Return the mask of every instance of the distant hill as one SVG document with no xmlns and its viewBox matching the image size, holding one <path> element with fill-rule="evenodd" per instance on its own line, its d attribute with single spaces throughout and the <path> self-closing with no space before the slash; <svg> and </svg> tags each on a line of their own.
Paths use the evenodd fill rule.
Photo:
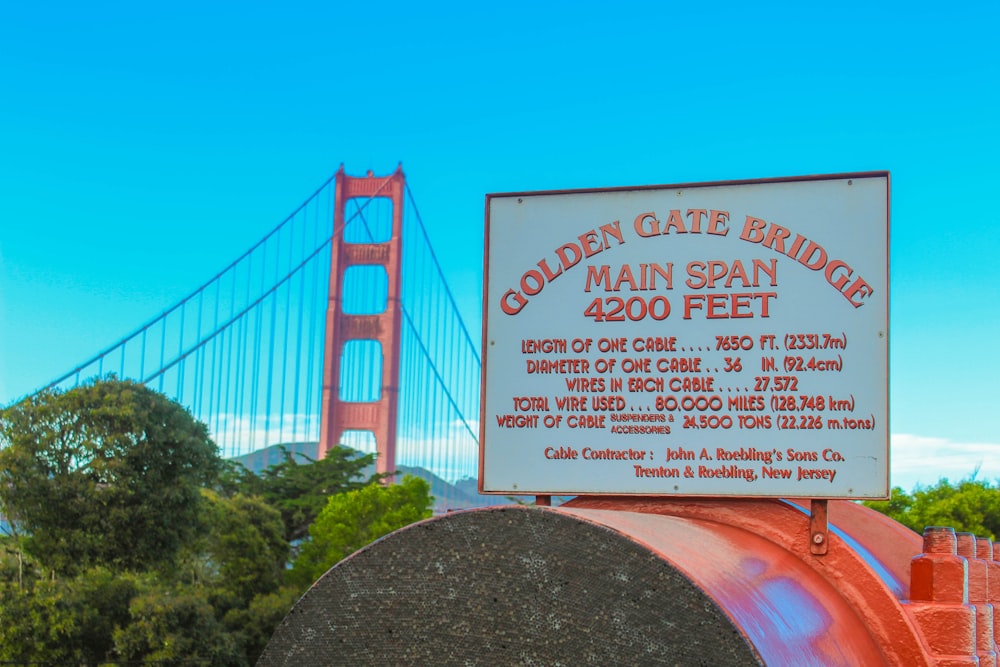
<svg viewBox="0 0 1000 667">
<path fill-rule="evenodd" d="M 431 495 L 435 498 L 434 509 L 435 514 L 471 508 L 513 504 L 518 502 L 511 497 L 488 495 L 482 495 L 478 493 L 478 481 L 473 478 L 467 478 L 452 484 L 440 478 L 423 467 L 397 466 L 399 475 L 409 474 L 423 479 L 429 483 L 431 488 Z"/>
<path fill-rule="evenodd" d="M 416 467 L 399 465 L 396 473 L 401 476 L 408 474 L 421 478 L 429 483 L 434 502 L 434 514 L 440 514 L 452 511 L 481 507 L 515 504 L 519 500 L 508 496 L 482 495 L 478 493 L 478 481 L 474 478 L 466 478 L 453 483 L 448 482 L 422 467 Z M 268 467 L 284 460 L 283 449 L 290 451 L 303 463 L 319 458 L 319 443 L 315 441 L 280 443 L 244 456 L 232 458 L 258 475 Z M 375 473 L 374 464 L 363 471 L 366 477 Z M 525 497 L 529 503 L 533 498 Z"/>
</svg>

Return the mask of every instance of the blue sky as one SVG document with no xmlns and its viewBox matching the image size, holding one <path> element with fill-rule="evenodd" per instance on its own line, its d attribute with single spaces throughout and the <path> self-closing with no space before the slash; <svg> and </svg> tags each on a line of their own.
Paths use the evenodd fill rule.
<svg viewBox="0 0 1000 667">
<path fill-rule="evenodd" d="M 1000 478 L 1000 432 L 996 425 L 1000 284 L 1000 231 L 993 195 L 1000 177 L 997 123 L 1000 50 L 994 34 L 1000 14 L 997 2 L 938 3 L 714 3 L 508 3 L 493 5 L 382 2 L 360 10 L 361 3 L 182 3 L 7 3 L 0 11 L 0 404 L 45 384 L 172 304 L 258 240 L 343 163 L 351 174 L 388 173 L 401 161 L 429 234 L 472 328 L 480 327 L 484 195 L 493 192 L 707 181 L 880 170 L 891 171 L 891 402 L 894 484 L 934 483 L 940 475 Z"/>
</svg>

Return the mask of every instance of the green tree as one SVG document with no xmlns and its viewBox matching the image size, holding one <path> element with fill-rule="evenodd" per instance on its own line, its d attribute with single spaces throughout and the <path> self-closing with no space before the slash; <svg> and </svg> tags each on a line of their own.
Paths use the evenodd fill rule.
<svg viewBox="0 0 1000 667">
<path fill-rule="evenodd" d="M 0 411 L 0 504 L 7 517 L 24 535 L 25 550 L 36 556 L 45 567 L 62 574 L 71 574 L 92 566 L 104 565 L 132 571 L 171 563 L 183 543 L 194 536 L 200 504 L 200 487 L 216 479 L 221 461 L 205 427 L 179 405 L 141 384 L 112 378 L 90 382 L 67 391 L 49 390 Z"/>
<path fill-rule="evenodd" d="M 200 537 L 185 545 L 174 569 L 136 574 L 99 568 L 53 578 L 36 576 L 34 562 L 29 556 L 24 586 L 19 585 L 14 563 L 8 563 L 0 588 L 0 660 L 54 664 L 103 664 L 109 661 L 170 660 L 200 660 L 213 665 L 247 665 L 255 662 L 277 624 L 291 608 L 300 591 L 282 588 L 288 550 L 279 513 L 259 499 L 239 495 L 225 499 L 206 489 L 201 507 Z"/>
<path fill-rule="evenodd" d="M 919 533 L 929 526 L 950 526 L 960 532 L 969 532 L 994 539 L 1000 534 L 1000 489 L 988 482 L 970 477 L 956 484 L 942 478 L 935 486 L 917 488 L 909 495 L 898 487 L 893 487 L 889 501 L 868 501 L 863 504 L 887 515 Z"/>
<path fill-rule="evenodd" d="M 25 663 L 76 664 L 97 665 L 115 657 L 113 635 L 116 628 L 128 623 L 130 602 L 137 591 L 137 583 L 134 577 L 113 572 L 104 568 L 94 568 L 80 573 L 74 577 L 39 581 L 25 587 L 7 584 L 0 588 L 0 660 Z"/>
<path fill-rule="evenodd" d="M 203 532 L 200 538 L 188 547 L 186 557 L 190 564 L 192 575 L 189 581 L 194 585 L 214 589 L 221 608 L 228 609 L 234 606 L 245 607 L 255 596 L 273 593 L 282 585 L 289 552 L 289 543 L 283 539 L 284 528 L 279 512 L 257 497 L 250 497 L 239 494 L 229 498 L 221 497 L 212 491 L 204 490 Z"/>
<path fill-rule="evenodd" d="M 71 390 L 46 392 L 0 411 L 0 507 L 10 520 L 8 533 L 0 538 L 0 660 L 57 664 L 101 664 L 113 661 L 204 661 L 213 665 L 248 665 L 256 661 L 274 630 L 315 576 L 343 557 L 380 536 L 431 514 L 428 484 L 413 477 L 392 488 L 378 485 L 380 474 L 364 479 L 375 458 L 338 446 L 319 461 L 304 464 L 286 451 L 285 459 L 259 476 L 220 460 L 205 428 L 180 405 L 139 384 L 113 379 L 93 381 Z M 293 580 L 288 565 L 290 540 L 308 536 L 309 555 L 294 570 L 302 581 Z"/>
<path fill-rule="evenodd" d="M 168 665 L 172 661 L 200 661 L 212 665 L 241 667 L 248 664 L 240 638 L 226 631 L 209 602 L 200 591 L 187 587 L 174 588 L 166 590 L 154 586 L 131 600 L 129 620 L 113 632 L 115 659 L 127 661 L 165 661 Z"/>
<path fill-rule="evenodd" d="M 315 460 L 283 449 L 283 461 L 269 467 L 258 476 L 241 467 L 228 469 L 223 485 L 224 490 L 240 492 L 249 495 L 258 495 L 280 512 L 285 526 L 285 539 L 290 542 L 302 539 L 308 534 L 309 527 L 326 504 L 330 496 L 361 488 L 372 482 L 381 480 L 385 475 L 375 475 L 365 478 L 365 470 L 373 465 L 375 458 L 373 454 L 361 454 L 347 447 L 336 447 L 329 449 L 323 459 Z"/>
<path fill-rule="evenodd" d="M 430 516 L 433 501 L 428 483 L 418 477 L 406 476 L 401 483 L 388 486 L 374 483 L 359 489 L 330 497 L 326 505 L 309 529 L 310 540 L 305 543 L 293 567 L 293 580 L 302 585 L 309 585 L 336 563 L 360 548 L 393 531 Z"/>
<path fill-rule="evenodd" d="M 239 637 L 250 665 L 256 663 L 277 627 L 286 616 L 303 593 L 302 586 L 285 586 L 272 593 L 257 595 L 246 608 L 234 608 L 225 615 L 223 622 L 230 632 Z"/>
</svg>

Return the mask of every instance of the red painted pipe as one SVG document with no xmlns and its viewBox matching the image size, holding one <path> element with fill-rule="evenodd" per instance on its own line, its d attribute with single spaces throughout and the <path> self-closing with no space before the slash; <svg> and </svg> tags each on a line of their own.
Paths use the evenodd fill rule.
<svg viewBox="0 0 1000 667">
<path fill-rule="evenodd" d="M 977 659 L 975 607 L 968 604 L 967 559 L 950 553 L 926 553 L 919 535 L 878 513 L 849 501 L 829 501 L 828 553 L 820 556 L 810 553 L 809 501 L 641 498 L 637 497 L 579 497 L 557 509 L 618 531 L 655 551 L 713 598 L 759 652 L 765 664 L 954 666 L 980 664 L 991 655 L 981 638 Z M 955 577 L 947 570 L 958 565 Z"/>
</svg>

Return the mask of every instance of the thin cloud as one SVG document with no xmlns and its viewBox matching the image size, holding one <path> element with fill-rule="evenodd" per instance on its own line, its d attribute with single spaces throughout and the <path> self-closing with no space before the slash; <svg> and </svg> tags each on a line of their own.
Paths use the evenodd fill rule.
<svg viewBox="0 0 1000 667">
<path fill-rule="evenodd" d="M 1000 443 L 971 443 L 955 442 L 944 438 L 905 434 L 892 434 L 891 439 L 890 484 L 911 492 L 916 485 L 933 486 L 943 479 L 956 482 L 973 476 L 977 479 L 995 482 L 1000 479 Z"/>
</svg>

